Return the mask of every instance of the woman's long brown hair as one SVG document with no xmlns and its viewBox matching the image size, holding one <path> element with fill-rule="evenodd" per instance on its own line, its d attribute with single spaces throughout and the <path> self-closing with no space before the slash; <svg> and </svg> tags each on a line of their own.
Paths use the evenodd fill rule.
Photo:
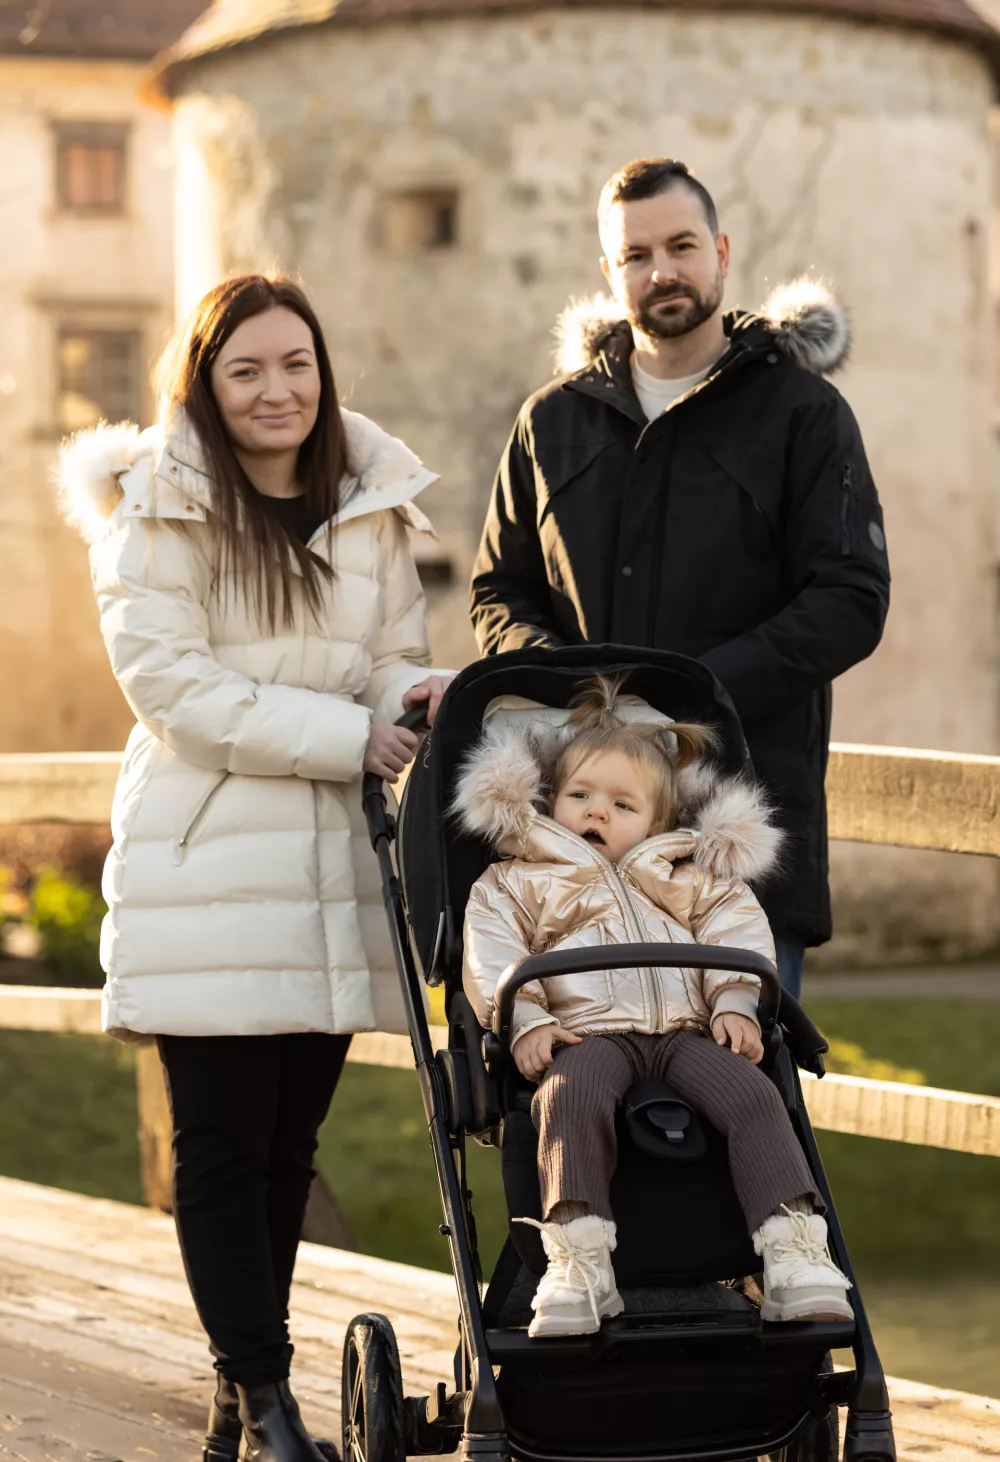
<svg viewBox="0 0 1000 1462">
<path fill-rule="evenodd" d="M 211 370 L 223 346 L 242 322 L 273 308 L 287 308 L 299 316 L 311 330 L 321 385 L 317 421 L 299 449 L 296 477 L 304 491 L 309 520 L 329 523 L 339 508 L 339 484 L 348 467 L 347 443 L 329 356 L 320 323 L 301 288 L 289 279 L 254 274 L 231 277 L 205 295 L 164 355 L 159 374 L 162 407 L 168 415 L 186 414 L 200 441 L 214 488 L 211 513 L 215 528 L 216 589 L 223 597 L 231 584 L 238 584 L 258 622 L 274 633 L 279 623 L 288 628 L 294 620 L 295 606 L 293 558 L 298 561 L 306 607 L 315 614 L 320 610 L 324 585 L 334 578 L 331 565 L 307 549 L 276 515 L 268 498 L 254 487 L 233 451 L 211 385 Z"/>
</svg>

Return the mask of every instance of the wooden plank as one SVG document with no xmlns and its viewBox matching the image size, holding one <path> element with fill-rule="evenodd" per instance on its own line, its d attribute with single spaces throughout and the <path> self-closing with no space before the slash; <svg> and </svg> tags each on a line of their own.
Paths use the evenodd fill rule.
<svg viewBox="0 0 1000 1462">
<path fill-rule="evenodd" d="M 121 752 L 95 752 L 91 753 L 0 754 L 0 824 L 44 822 L 67 822 L 104 825 L 109 823 L 114 789 L 122 759 Z"/>
<path fill-rule="evenodd" d="M 826 783 L 830 836 L 837 839 L 896 846 L 1000 856 L 1000 757 L 957 754 L 901 748 L 834 743 L 831 747 Z"/>
<path fill-rule="evenodd" d="M 42 987 L 15 985 L 0 985 L 0 1029 L 10 1029 L 101 1034 L 101 990 L 66 987 Z M 413 1070 L 414 1064 L 411 1044 L 408 1036 L 381 1032 L 364 1032 L 354 1036 L 348 1056 L 348 1061 Z M 430 1032 L 435 1049 L 447 1046 L 447 1028 L 434 1026 Z"/>
<path fill-rule="evenodd" d="M 1000 1158 L 1000 1098 L 833 1074 L 820 1081 L 802 1072 L 803 1087 L 811 1121 L 818 1128 Z M 100 1032 L 100 991 L 0 986 L 0 1028 L 95 1033 Z M 165 1097 L 155 1046 L 139 1046 L 137 1053 L 143 1171 L 148 1174 L 145 1190 L 153 1206 L 169 1208 L 169 1143 Z M 414 1069 L 409 1037 L 379 1031 L 355 1035 L 347 1058 L 353 1062 L 400 1069 Z M 434 1050 L 447 1046 L 447 1028 L 435 1025 L 430 1032 Z"/>
<path fill-rule="evenodd" d="M 415 1064 L 409 1036 L 382 1032 L 367 1032 L 354 1035 L 348 1054 L 347 1061 L 393 1068 L 414 1070 Z M 446 1027 L 432 1026 L 430 1030 L 431 1043 L 434 1050 L 447 1049 L 448 1035 Z"/>
<path fill-rule="evenodd" d="M 0 985 L 0 1029 L 101 1034 L 101 991 L 92 989 Z"/>
<path fill-rule="evenodd" d="M 827 786 L 831 838 L 870 843 L 1000 856 L 1000 757 L 889 747 L 835 743 L 831 747 Z M 0 756 L 0 823 L 55 821 L 107 824 L 121 756 L 118 752 L 60 754 L 10 754 Z"/>
<path fill-rule="evenodd" d="M 801 1076 L 805 1101 L 812 1125 L 820 1129 L 1000 1158 L 1000 1098 L 829 1073 L 822 1081 L 803 1072 Z"/>
<path fill-rule="evenodd" d="M 185 1462 L 193 1453 L 213 1380 L 207 1346 L 191 1304 L 171 1221 L 148 1210 L 0 1178 L 0 1446 L 28 1462 L 84 1462 L 98 1452 L 130 1462 Z M 339 1434 L 339 1355 L 347 1321 L 361 1311 L 386 1312 L 397 1331 L 407 1394 L 422 1394 L 451 1375 L 457 1308 L 452 1275 L 303 1244 L 293 1283 L 291 1328 L 296 1347 L 295 1389 L 313 1433 Z M 889 1378 L 899 1462 L 977 1462 L 1000 1454 L 1000 1401 Z M 148 1417 L 146 1436 L 134 1430 Z"/>
</svg>

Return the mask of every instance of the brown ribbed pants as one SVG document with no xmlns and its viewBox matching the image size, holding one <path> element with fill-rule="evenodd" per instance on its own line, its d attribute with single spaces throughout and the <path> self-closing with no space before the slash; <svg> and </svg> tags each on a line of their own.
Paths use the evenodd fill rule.
<svg viewBox="0 0 1000 1462">
<path fill-rule="evenodd" d="M 579 1045 L 560 1046 L 532 1101 L 532 1117 L 539 1134 L 539 1163 L 544 1219 L 561 1202 L 584 1203 L 594 1214 L 613 1219 L 608 1196 L 617 1160 L 615 1112 L 631 1085 L 641 1079 L 665 1080 L 727 1139 L 733 1182 L 751 1234 L 781 1205 L 810 1196 L 818 1213 L 825 1210 L 780 1096 L 773 1084 L 746 1058 L 716 1044 L 708 1032 L 686 1029 L 662 1035 L 619 1033 L 585 1036 Z"/>
</svg>

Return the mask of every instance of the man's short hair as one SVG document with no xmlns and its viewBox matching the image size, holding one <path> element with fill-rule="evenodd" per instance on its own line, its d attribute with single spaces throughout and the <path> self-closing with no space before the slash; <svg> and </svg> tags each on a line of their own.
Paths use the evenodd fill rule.
<svg viewBox="0 0 1000 1462">
<path fill-rule="evenodd" d="M 609 210 L 615 204 L 650 198 L 667 192 L 675 186 L 683 186 L 690 190 L 700 202 L 709 228 L 714 238 L 719 236 L 719 226 L 717 210 L 712 196 L 701 182 L 692 174 L 684 163 L 670 158 L 647 158 L 631 161 L 613 175 L 602 188 L 598 208 L 598 219 L 601 224 Z"/>
</svg>

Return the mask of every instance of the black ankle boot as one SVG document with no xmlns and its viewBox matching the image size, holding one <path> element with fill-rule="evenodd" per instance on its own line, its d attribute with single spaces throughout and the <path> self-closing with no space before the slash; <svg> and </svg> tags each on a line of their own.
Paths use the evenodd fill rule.
<svg viewBox="0 0 1000 1462">
<path fill-rule="evenodd" d="M 242 1424 L 239 1417 L 239 1400 L 235 1385 L 219 1375 L 217 1379 L 217 1388 L 210 1404 L 203 1454 L 203 1462 L 232 1462 L 237 1456 L 242 1435 Z"/>
<path fill-rule="evenodd" d="M 219 1375 L 217 1389 L 211 1403 L 202 1462 L 236 1462 L 243 1434 L 243 1428 L 239 1411 L 239 1396 L 236 1385 Z M 340 1455 L 335 1443 L 325 1438 L 316 1438 L 313 1444 L 325 1462 L 340 1462 Z M 291 1405 L 295 1407 L 294 1398 Z"/>
</svg>

